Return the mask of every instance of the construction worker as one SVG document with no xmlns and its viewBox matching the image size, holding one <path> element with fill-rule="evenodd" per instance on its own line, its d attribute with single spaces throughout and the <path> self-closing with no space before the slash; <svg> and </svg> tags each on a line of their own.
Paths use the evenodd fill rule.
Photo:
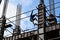
<svg viewBox="0 0 60 40">
<path fill-rule="evenodd" d="M 34 21 L 35 19 L 37 22 L 37 19 L 35 18 L 36 14 L 33 15 L 33 9 L 30 16 L 30 21 L 33 22 L 33 23 L 35 26 Z"/>
</svg>

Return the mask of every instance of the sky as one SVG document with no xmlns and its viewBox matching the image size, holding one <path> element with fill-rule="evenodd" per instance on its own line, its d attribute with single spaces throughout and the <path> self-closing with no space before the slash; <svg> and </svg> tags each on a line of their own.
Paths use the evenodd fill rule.
<svg viewBox="0 0 60 40">
<path fill-rule="evenodd" d="M 19 0 L 9 0 L 9 2 L 8 2 L 8 7 L 7 8 L 6 16 L 8 18 L 16 15 L 16 9 L 17 9 L 17 6 L 18 4 L 22 5 L 22 13 L 26 12 L 33 9 L 35 9 L 37 7 L 37 4 L 39 4 L 39 1 L 37 1 L 36 5 L 34 5 L 36 1 L 34 2 L 34 0 L 20 0 L 20 1 Z M 32 22 L 29 21 L 29 18 L 23 19 L 23 20 L 21 20 L 21 27 L 24 31 L 25 29 L 31 29 L 34 28 L 34 25 L 32 24 Z M 4 36 L 7 35 L 8 32 L 8 36 L 9 34 L 12 34 L 7 31 L 4 32 Z M 29 14 L 27 13 L 27 15 L 25 14 L 22 15 L 22 18 L 25 17 Z M 9 31 L 13 32 L 11 28 L 8 28 Z M 15 18 L 12 18 L 10 19 L 11 21 L 15 20 Z M 3 6 L 2 4 L 3 4 L 3 2 L 1 4 Z M 26 25 L 26 23 L 28 24 Z M 29 25 L 28 27 L 27 25 Z M 28 23 L 28 22 L 30 22 Z M 34 3 L 33 2 L 34 2 Z M 33 5 L 32 4 L 33 4 Z M 14 10 L 14 11 L 13 10 Z M 2 14 L 2 13 L 1 13 Z M 30 15 L 30 14 L 29 15 Z M 9 22 L 9 21 L 8 21 Z M 22 25 L 23 24 L 23 25 Z M 31 25 L 30 24 L 31 24 Z M 33 26 L 33 27 L 32 27 Z M 13 27 L 14 28 L 14 27 Z"/>
<path fill-rule="evenodd" d="M 39 6 L 38 5 L 40 2 L 40 0 L 9 0 L 6 13 L 6 18 L 8 18 L 16 15 L 16 11 L 17 7 L 18 4 L 22 5 L 22 13 L 26 12 L 33 9 L 37 9 L 35 8 Z M 22 20 L 21 21 L 21 27 L 23 30 L 28 29 L 34 28 L 34 24 L 33 26 L 32 22 L 29 21 L 29 18 L 27 18 Z M 0 13 L 2 16 L 2 12 L 4 0 L 3 0 L 1 4 L 0 5 Z M 57 8 L 55 12 L 57 16 L 60 12 L 60 8 L 58 10 Z M 31 12 L 23 15 L 22 14 L 22 18 L 27 16 L 30 15 Z M 45 2 L 45 4 L 46 6 L 50 4 L 49 3 L 48 0 L 44 0 Z M 8 31 L 5 31 L 4 35 L 7 35 L 7 33 L 10 34 Z M 9 20 L 13 21 L 17 18 L 12 18 Z M 60 0 L 55 0 L 55 4 L 57 2 L 60 2 Z M 58 4 L 56 4 L 55 7 L 58 7 L 60 3 Z M 12 29 L 11 28 L 7 29 L 12 32 Z M 37 11 L 34 11 L 34 13 L 37 13 Z M 9 22 L 8 20 L 7 22 Z M 14 28 L 13 26 L 12 28 Z M 49 9 L 49 8 L 48 7 L 48 9 Z M 0 15 L 0 17 L 1 17 L 1 16 Z M 59 19 L 58 18 L 58 20 L 59 20 Z M 22 24 L 23 24 L 23 25 L 22 26 Z"/>
</svg>

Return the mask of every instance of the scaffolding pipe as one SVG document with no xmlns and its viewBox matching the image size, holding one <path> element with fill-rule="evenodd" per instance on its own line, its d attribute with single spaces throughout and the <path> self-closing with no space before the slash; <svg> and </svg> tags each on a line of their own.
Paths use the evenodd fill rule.
<svg viewBox="0 0 60 40">
<path fill-rule="evenodd" d="M 1 20 L 1 21 L 0 25 L 1 23 L 0 29 L 0 40 L 3 40 L 4 31 L 5 27 L 4 29 L 6 21 L 5 15 L 6 17 L 6 11 L 8 0 L 4 0 L 4 2 L 3 11 L 2 16 L 0 20 Z"/>
</svg>

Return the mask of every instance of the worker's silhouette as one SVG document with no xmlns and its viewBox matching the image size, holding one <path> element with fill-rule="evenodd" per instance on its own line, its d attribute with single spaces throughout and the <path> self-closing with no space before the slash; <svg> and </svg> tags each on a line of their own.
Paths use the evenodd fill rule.
<svg viewBox="0 0 60 40">
<path fill-rule="evenodd" d="M 34 22 L 35 19 L 37 22 L 37 19 L 35 18 L 36 14 L 33 14 L 33 9 L 30 16 L 30 21 L 33 22 L 34 25 L 36 25 Z"/>
</svg>

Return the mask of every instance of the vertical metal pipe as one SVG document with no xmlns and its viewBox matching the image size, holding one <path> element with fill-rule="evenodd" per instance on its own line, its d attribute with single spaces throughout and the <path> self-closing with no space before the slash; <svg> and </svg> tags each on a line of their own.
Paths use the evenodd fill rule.
<svg viewBox="0 0 60 40">
<path fill-rule="evenodd" d="M 40 0 L 40 4 L 44 4 L 44 0 Z"/>
<path fill-rule="evenodd" d="M 4 31 L 5 27 L 4 29 L 6 21 L 5 17 L 6 15 L 6 11 L 8 0 L 4 0 L 3 12 L 2 15 L 1 20 L 2 22 L 0 28 L 0 40 L 3 40 Z"/>
<path fill-rule="evenodd" d="M 6 16 L 6 12 L 8 1 L 9 0 L 4 0 L 4 4 L 3 9 L 2 16 Z"/>
<path fill-rule="evenodd" d="M 3 0 L 0 0 L 0 5 L 2 1 Z"/>
</svg>

